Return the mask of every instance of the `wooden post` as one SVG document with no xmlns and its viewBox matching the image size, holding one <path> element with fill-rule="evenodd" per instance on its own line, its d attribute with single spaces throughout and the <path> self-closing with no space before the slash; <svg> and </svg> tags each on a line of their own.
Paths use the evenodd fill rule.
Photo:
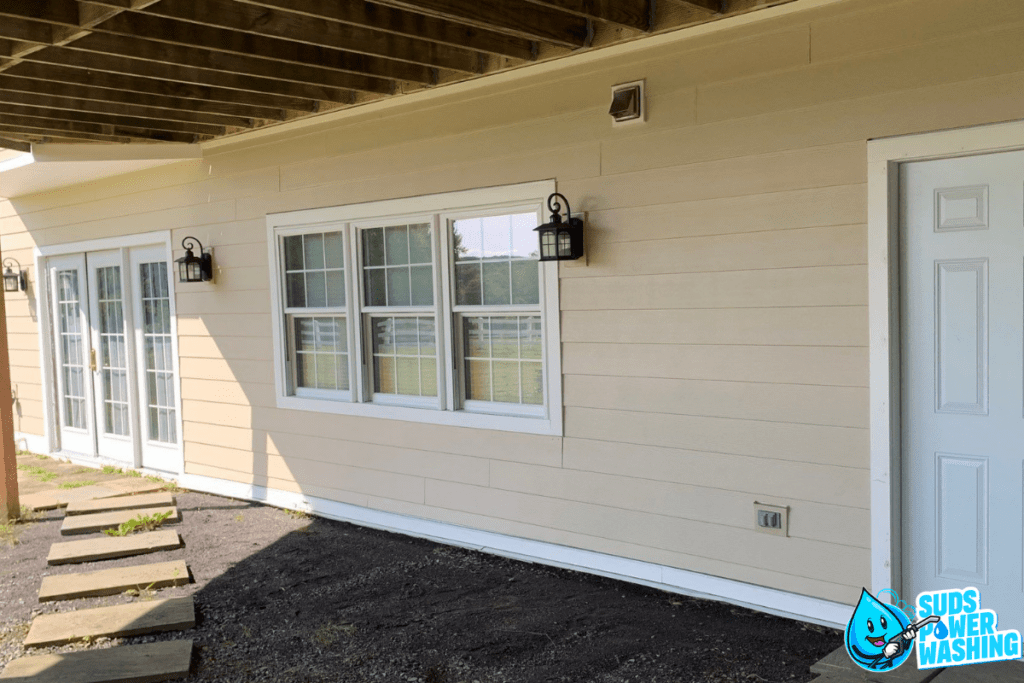
<svg viewBox="0 0 1024 683">
<path fill-rule="evenodd" d="M 0 524 L 20 517 L 20 506 L 17 477 L 17 468 L 14 435 L 13 406 L 7 333 L 5 295 L 0 291 Z"/>
</svg>

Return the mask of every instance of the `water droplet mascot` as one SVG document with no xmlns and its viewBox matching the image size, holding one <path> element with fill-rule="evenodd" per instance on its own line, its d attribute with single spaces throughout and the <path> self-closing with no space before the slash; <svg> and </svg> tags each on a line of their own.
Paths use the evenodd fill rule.
<svg viewBox="0 0 1024 683">
<path fill-rule="evenodd" d="M 852 660 L 859 666 L 870 671 L 882 671 L 896 668 L 909 658 L 915 637 L 922 626 L 939 621 L 939 617 L 933 615 L 912 624 L 903 611 L 882 602 L 862 588 L 862 593 L 853 615 L 847 625 L 845 633 L 845 647 Z"/>
</svg>

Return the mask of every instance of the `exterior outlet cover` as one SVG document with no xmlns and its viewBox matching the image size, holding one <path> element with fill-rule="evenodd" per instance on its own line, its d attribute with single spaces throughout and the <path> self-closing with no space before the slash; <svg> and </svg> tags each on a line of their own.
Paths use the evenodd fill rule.
<svg viewBox="0 0 1024 683">
<path fill-rule="evenodd" d="M 613 119 L 613 127 L 646 122 L 645 79 L 633 82 L 616 85 L 612 87 L 612 100 L 609 112 Z"/>
<path fill-rule="evenodd" d="M 761 503 L 754 501 L 754 510 L 755 514 L 754 519 L 755 530 L 765 533 L 782 536 L 788 536 L 788 506 L 779 506 Z"/>
</svg>

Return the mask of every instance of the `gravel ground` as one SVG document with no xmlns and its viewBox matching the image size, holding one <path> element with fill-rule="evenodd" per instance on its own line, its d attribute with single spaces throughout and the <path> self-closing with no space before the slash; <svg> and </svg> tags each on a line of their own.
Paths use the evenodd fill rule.
<svg viewBox="0 0 1024 683">
<path fill-rule="evenodd" d="M 47 566 L 45 560 L 50 544 L 59 540 L 60 511 L 19 526 L 19 543 L 11 546 L 0 541 L 0 667 L 25 653 L 20 644 L 34 615 L 147 599 L 194 595 L 198 625 L 191 631 L 36 650 L 32 652 L 65 651 L 189 637 L 196 643 L 190 681 L 361 682 L 477 683 L 572 682 L 621 683 L 802 683 L 813 678 L 807 667 L 841 645 L 841 632 L 709 601 L 689 598 L 617 581 L 488 555 L 334 521 L 306 517 L 270 507 L 191 492 L 176 493 L 184 521 L 176 527 L 186 543 L 184 549 L 85 565 Z M 38 604 L 37 593 L 41 576 L 173 560 L 186 559 L 195 582 L 138 596 L 125 595 Z"/>
</svg>

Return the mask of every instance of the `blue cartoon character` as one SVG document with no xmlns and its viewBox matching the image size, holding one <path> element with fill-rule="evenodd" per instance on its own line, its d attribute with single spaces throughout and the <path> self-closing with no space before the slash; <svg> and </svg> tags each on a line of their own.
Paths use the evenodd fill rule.
<svg viewBox="0 0 1024 683">
<path fill-rule="evenodd" d="M 870 671 L 891 670 L 901 665 L 910 655 L 914 639 L 922 626 L 939 621 L 939 617 L 933 615 L 912 624 L 903 611 L 881 602 L 862 588 L 862 595 L 845 630 L 845 647 L 852 660 L 859 666 Z"/>
</svg>

